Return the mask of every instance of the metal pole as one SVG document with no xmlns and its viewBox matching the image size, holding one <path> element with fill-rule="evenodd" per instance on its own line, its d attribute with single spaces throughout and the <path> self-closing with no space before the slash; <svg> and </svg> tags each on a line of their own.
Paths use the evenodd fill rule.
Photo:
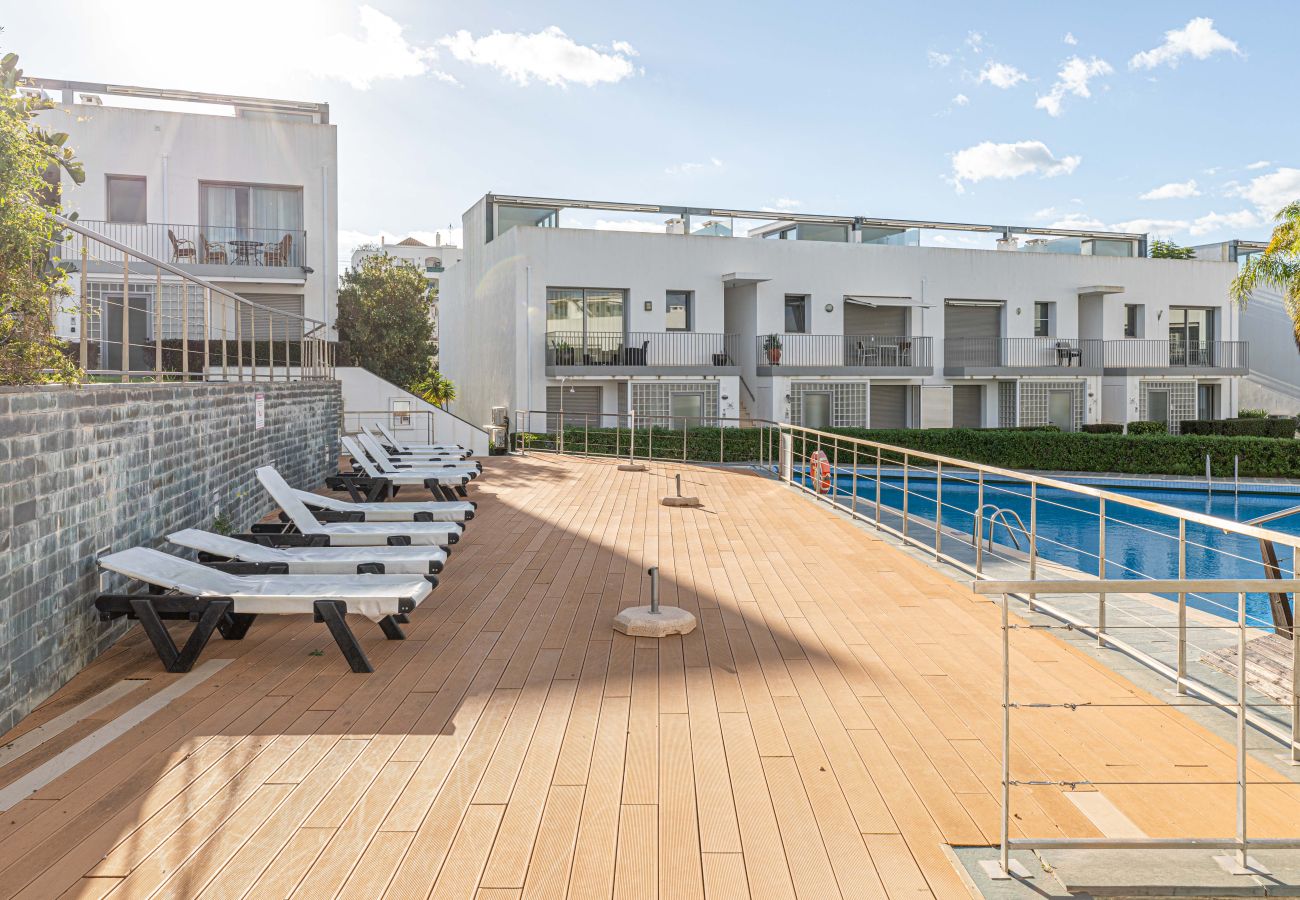
<svg viewBox="0 0 1300 900">
<path fill-rule="evenodd" d="M 236 357 L 238 373 L 238 380 L 242 383 L 244 379 L 243 345 L 242 340 L 242 322 L 243 318 L 242 311 L 237 303 L 235 308 L 236 324 L 235 330 L 236 342 Z"/>
<path fill-rule="evenodd" d="M 1294 764 L 1300 764 L 1300 638 L 1293 623 L 1291 632 L 1292 654 L 1292 693 L 1293 697 L 1292 706 L 1291 761 Z"/>
<path fill-rule="evenodd" d="M 1206 454 L 1205 469 L 1207 488 L 1207 493 L 1212 493 L 1211 457 L 1211 454 Z"/>
<path fill-rule="evenodd" d="M 688 424 L 688 417 L 682 416 L 681 439 L 682 458 L 683 463 L 686 459 L 686 440 Z"/>
<path fill-rule="evenodd" d="M 852 493 L 851 504 L 851 511 L 856 516 L 857 510 L 856 510 L 858 491 L 858 446 L 856 442 L 853 445 L 853 458 L 851 480 L 851 489 Z"/>
<path fill-rule="evenodd" d="M 881 522 L 881 501 L 882 451 L 878 446 L 876 456 L 875 497 L 875 523 L 878 530 Z"/>
<path fill-rule="evenodd" d="M 130 366 L 129 358 L 130 344 L 129 312 L 129 255 L 124 251 L 122 268 L 123 272 L 123 291 L 121 315 L 121 379 L 123 383 L 129 382 L 130 378 L 129 374 Z"/>
<path fill-rule="evenodd" d="M 1234 454 L 1234 495 L 1239 494 L 1239 454 Z"/>
<path fill-rule="evenodd" d="M 907 537 L 909 518 L 909 454 L 903 453 L 903 496 L 902 511 L 903 515 L 902 528 L 902 534 L 905 541 Z"/>
<path fill-rule="evenodd" d="M 677 473 L 675 477 L 676 485 L 676 497 L 682 497 L 681 478 L 681 474 Z"/>
<path fill-rule="evenodd" d="M 1246 786 L 1247 771 L 1246 726 L 1247 709 L 1246 704 L 1246 594 L 1241 591 L 1238 595 L 1238 636 L 1237 677 L 1238 709 L 1236 724 L 1237 782 L 1237 839 L 1240 845 L 1237 854 L 1239 868 L 1245 870 L 1247 863 L 1246 843 L 1247 839 L 1247 809 Z"/>
<path fill-rule="evenodd" d="M 1036 534 L 1037 518 L 1037 482 L 1031 482 L 1030 501 L 1030 545 L 1029 572 L 1030 580 L 1036 580 L 1037 560 Z M 1036 593 L 1030 593 L 1029 598 L 1029 611 L 1035 611 Z"/>
<path fill-rule="evenodd" d="M 584 456 L 589 455 L 589 414 L 584 413 Z"/>
<path fill-rule="evenodd" d="M 189 382 L 189 351 L 188 347 L 189 333 L 189 306 L 188 302 L 189 286 L 182 280 L 179 285 L 181 300 L 181 315 L 182 321 L 181 326 L 182 336 L 181 340 L 183 381 Z"/>
<path fill-rule="evenodd" d="M 935 545 L 934 549 L 936 561 L 941 555 L 942 515 L 942 461 L 936 462 L 936 501 L 935 524 Z"/>
<path fill-rule="evenodd" d="M 634 410 L 629 405 L 629 464 L 635 464 L 635 417 Z"/>
<path fill-rule="evenodd" d="M 659 589 L 659 571 L 657 566 L 653 566 L 646 571 L 650 578 L 650 613 L 656 615 L 660 614 Z"/>
<path fill-rule="evenodd" d="M 1011 709 L 1010 704 L 1009 595 L 1005 593 L 1002 595 L 1001 614 L 1002 642 L 1002 744 L 1001 817 L 1000 866 L 1003 874 L 1009 874 L 1010 784 L 1010 713 Z"/>
<path fill-rule="evenodd" d="M 1186 592 L 1178 593 L 1178 627 L 1176 689 L 1177 693 L 1185 695 L 1187 691 L 1185 680 L 1187 672 L 1187 621 Z M 1178 556 L 1178 580 L 1183 580 L 1186 576 L 1186 520 L 1179 518 Z"/>
<path fill-rule="evenodd" d="M 1106 503 L 1104 498 L 1099 500 L 1099 546 L 1098 577 L 1103 581 L 1106 577 L 1106 517 L 1105 513 Z M 1106 612 L 1106 595 L 1103 591 L 1098 593 L 1098 613 L 1097 646 L 1101 647 L 1105 646 Z"/>
<path fill-rule="evenodd" d="M 154 302 L 154 317 L 155 381 L 162 382 L 162 319 L 163 283 L 161 273 L 161 268 L 156 268 L 156 276 Z"/>
<path fill-rule="evenodd" d="M 210 366 L 210 338 L 211 332 L 210 328 L 211 316 L 211 288 L 204 288 L 204 296 L 202 324 L 203 358 L 203 367 L 202 380 L 207 380 Z"/>
<path fill-rule="evenodd" d="M 615 428 L 616 432 L 615 436 L 616 440 L 615 445 L 615 457 L 618 458 L 621 454 L 621 443 L 620 439 L 621 431 L 619 416 L 615 413 Z"/>
<path fill-rule="evenodd" d="M 284 331 L 285 335 L 285 382 L 292 381 L 291 366 L 291 352 L 290 329 L 290 319 L 286 317 L 285 327 Z"/>
<path fill-rule="evenodd" d="M 831 503 L 834 504 L 838 491 L 838 476 L 839 472 L 838 463 L 838 437 L 833 438 L 832 463 L 832 470 L 830 490 Z"/>
<path fill-rule="evenodd" d="M 87 330 L 89 317 L 88 310 L 88 279 L 87 274 L 88 254 L 86 238 L 82 237 L 80 251 L 80 268 L 79 272 L 80 292 L 79 352 L 79 364 L 83 371 L 88 368 L 88 341 Z"/>
<path fill-rule="evenodd" d="M 980 469 L 977 474 L 977 506 L 974 525 L 975 553 L 975 567 L 977 577 L 982 574 L 983 550 L 983 518 L 984 496 L 984 472 Z"/>
</svg>

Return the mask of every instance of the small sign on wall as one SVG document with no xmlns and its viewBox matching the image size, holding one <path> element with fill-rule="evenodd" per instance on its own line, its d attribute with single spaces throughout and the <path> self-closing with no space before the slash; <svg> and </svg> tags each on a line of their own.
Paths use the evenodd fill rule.
<svg viewBox="0 0 1300 900">
<path fill-rule="evenodd" d="M 265 396 L 262 392 L 255 395 L 255 429 L 263 429 L 265 425 Z"/>
</svg>

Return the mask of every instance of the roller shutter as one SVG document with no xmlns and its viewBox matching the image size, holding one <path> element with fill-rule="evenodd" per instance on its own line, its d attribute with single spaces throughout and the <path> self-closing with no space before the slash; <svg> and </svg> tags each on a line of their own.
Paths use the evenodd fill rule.
<svg viewBox="0 0 1300 900">
<path fill-rule="evenodd" d="M 907 397 L 908 385 L 873 385 L 870 391 L 870 413 L 869 424 L 870 428 L 907 428 Z"/>
<path fill-rule="evenodd" d="M 602 386 L 548 386 L 546 395 L 548 415 L 548 430 L 553 430 L 558 427 L 562 402 L 565 426 L 571 428 L 582 428 L 584 420 L 593 428 L 601 424 Z M 565 391 L 561 399 L 561 390 Z"/>
<path fill-rule="evenodd" d="M 983 385 L 954 385 L 953 390 L 952 402 L 953 408 L 953 428 L 980 428 L 983 424 Z"/>
<path fill-rule="evenodd" d="M 846 300 L 844 307 L 844 335 L 868 335 L 901 336 L 908 334 L 907 324 L 909 308 L 904 306 L 871 306 Z"/>
</svg>

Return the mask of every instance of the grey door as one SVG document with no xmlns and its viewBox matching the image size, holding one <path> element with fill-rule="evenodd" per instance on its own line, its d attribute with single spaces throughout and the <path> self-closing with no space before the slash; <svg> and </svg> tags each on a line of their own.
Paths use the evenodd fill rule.
<svg viewBox="0 0 1300 900">
<path fill-rule="evenodd" d="M 870 391 L 869 428 L 907 428 L 907 397 L 908 385 L 876 385 L 872 384 Z"/>
<path fill-rule="evenodd" d="M 990 367 L 1000 365 L 1000 345 L 1002 309 L 1000 305 L 984 305 L 972 306 L 947 304 L 945 308 L 945 364 L 960 366 L 979 366 Z"/>
<path fill-rule="evenodd" d="M 1053 390 L 1048 392 L 1049 422 L 1057 427 L 1062 431 L 1074 431 L 1074 391 Z"/>
<path fill-rule="evenodd" d="M 954 385 L 953 390 L 952 402 L 953 412 L 953 428 L 981 428 L 983 424 L 983 407 L 984 385 Z"/>
<path fill-rule="evenodd" d="M 1169 423 L 1169 390 L 1149 390 L 1148 395 L 1148 420 Z"/>
<path fill-rule="evenodd" d="M 803 392 L 801 399 L 801 424 L 806 427 L 818 429 L 825 429 L 831 426 L 831 392 Z"/>
<path fill-rule="evenodd" d="M 566 385 L 565 386 L 547 386 L 547 429 L 553 431 L 559 426 L 561 410 L 563 414 L 563 421 L 566 428 L 583 428 L 584 423 L 593 428 L 601 426 L 602 386 L 590 386 Z M 602 424 L 613 425 L 612 421 Z"/>
<path fill-rule="evenodd" d="M 153 370 L 155 361 L 155 350 L 151 325 L 149 321 L 149 297 L 142 295 L 131 295 L 129 300 L 128 325 L 130 330 L 127 338 L 129 369 L 133 371 Z M 103 307 L 103 340 L 100 367 L 109 370 L 122 370 L 122 294 L 115 294 L 106 296 Z"/>
</svg>

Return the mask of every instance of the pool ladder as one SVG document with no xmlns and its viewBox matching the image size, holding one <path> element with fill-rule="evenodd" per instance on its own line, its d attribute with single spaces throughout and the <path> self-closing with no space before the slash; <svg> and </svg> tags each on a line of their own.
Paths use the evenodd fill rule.
<svg viewBox="0 0 1300 900">
<path fill-rule="evenodd" d="M 989 525 L 987 536 L 987 550 L 992 551 L 994 533 L 997 522 L 1001 522 L 1016 549 L 1020 550 L 1020 542 L 1008 520 L 1008 516 L 1015 520 L 1016 526 L 1032 544 L 1033 539 L 1020 516 L 1012 509 L 997 506 L 991 503 L 987 503 L 980 506 L 976 511 L 972 521 L 971 540 L 972 546 L 975 546 L 977 525 L 982 518 L 985 510 L 992 509 L 988 517 Z"/>
<path fill-rule="evenodd" d="M 1283 593 L 1270 593 L 1270 610 L 1275 632 L 1280 636 L 1294 640 L 1294 608 L 1290 595 Z M 1259 539 L 1266 579 L 1283 579 L 1284 575 L 1279 562 L 1275 545 L 1272 540 Z M 1300 505 L 1260 516 L 1245 523 L 1254 526 L 1265 524 L 1300 513 Z"/>
</svg>

